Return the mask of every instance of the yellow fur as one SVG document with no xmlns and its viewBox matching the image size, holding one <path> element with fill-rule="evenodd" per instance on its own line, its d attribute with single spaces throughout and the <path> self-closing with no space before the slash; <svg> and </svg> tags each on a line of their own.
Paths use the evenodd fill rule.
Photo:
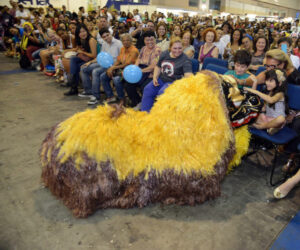
<svg viewBox="0 0 300 250">
<path fill-rule="evenodd" d="M 236 153 L 233 158 L 228 167 L 228 169 L 227 173 L 231 171 L 234 167 L 238 166 L 241 162 L 241 158 L 247 153 L 251 136 L 248 130 L 248 126 L 244 126 L 234 130 L 235 140 Z"/>
<path fill-rule="evenodd" d="M 220 88 L 217 84 L 212 84 L 212 78 L 203 74 L 198 75 L 176 81 L 166 89 L 165 94 L 160 96 L 149 114 L 145 112 L 137 112 L 131 109 L 126 109 L 126 113 L 116 120 L 110 118 L 111 106 L 106 106 L 76 114 L 60 124 L 57 130 L 57 145 L 60 149 L 59 157 L 62 163 L 72 156 L 76 158 L 76 165 L 82 162 L 81 155 L 84 151 L 90 157 L 99 162 L 110 159 L 120 179 L 125 179 L 131 172 L 135 176 L 146 169 L 146 175 L 151 168 L 160 173 L 166 169 L 173 169 L 178 172 L 190 173 L 194 171 L 205 176 L 214 174 L 214 167 L 228 147 L 230 142 L 234 142 L 234 136 L 227 120 L 225 111 L 219 98 L 221 93 Z M 235 135 L 240 136 L 239 131 Z"/>
</svg>

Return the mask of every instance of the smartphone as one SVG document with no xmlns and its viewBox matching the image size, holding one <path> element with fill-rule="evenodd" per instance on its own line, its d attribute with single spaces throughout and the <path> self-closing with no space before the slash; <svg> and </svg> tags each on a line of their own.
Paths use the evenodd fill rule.
<svg viewBox="0 0 300 250">
<path fill-rule="evenodd" d="M 281 44 L 281 50 L 285 53 L 289 52 L 288 51 L 287 44 Z"/>
</svg>

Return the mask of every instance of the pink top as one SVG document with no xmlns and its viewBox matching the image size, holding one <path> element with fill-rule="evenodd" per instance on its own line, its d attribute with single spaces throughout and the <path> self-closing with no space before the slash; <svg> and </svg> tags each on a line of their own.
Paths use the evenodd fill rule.
<svg viewBox="0 0 300 250">
<path fill-rule="evenodd" d="M 204 59 L 208 57 L 213 57 L 212 54 L 212 52 L 216 46 L 213 46 L 205 55 L 203 51 L 204 51 L 204 46 L 203 44 L 200 48 L 200 63 L 203 63 Z"/>
</svg>

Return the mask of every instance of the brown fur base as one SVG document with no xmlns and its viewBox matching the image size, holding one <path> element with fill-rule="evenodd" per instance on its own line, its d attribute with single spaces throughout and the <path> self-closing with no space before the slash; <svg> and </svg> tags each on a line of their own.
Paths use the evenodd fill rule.
<svg viewBox="0 0 300 250">
<path fill-rule="evenodd" d="M 44 153 L 42 178 L 45 184 L 51 191 L 56 196 L 61 199 L 68 208 L 71 209 L 75 217 L 86 217 L 90 215 L 100 208 L 120 208 L 143 207 L 151 203 L 160 202 L 168 204 L 193 205 L 197 203 L 202 203 L 207 200 L 214 199 L 220 195 L 220 182 L 224 177 L 227 170 L 227 167 L 235 152 L 234 143 L 232 143 L 215 167 L 216 174 L 212 176 L 204 177 L 199 173 L 195 173 L 188 175 L 182 174 L 177 174 L 172 170 L 166 170 L 161 174 L 157 174 L 154 170 L 149 172 L 147 179 L 144 172 L 140 173 L 137 177 L 129 176 L 123 181 L 119 181 L 116 173 L 110 161 L 98 163 L 86 155 L 84 157 L 84 162 L 81 166 L 80 170 L 76 169 L 74 159 L 69 159 L 62 165 L 57 158 L 59 148 L 55 148 L 56 143 L 55 132 L 57 127 L 54 127 L 43 142 L 42 148 L 46 148 L 46 152 Z"/>
</svg>

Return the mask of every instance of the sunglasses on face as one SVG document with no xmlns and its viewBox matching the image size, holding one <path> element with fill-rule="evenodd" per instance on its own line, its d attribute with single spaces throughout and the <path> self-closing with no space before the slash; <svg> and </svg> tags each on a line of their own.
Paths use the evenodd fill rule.
<svg viewBox="0 0 300 250">
<path fill-rule="evenodd" d="M 279 65 L 280 64 L 274 65 L 269 65 L 265 64 L 264 67 L 274 69 L 278 67 Z"/>
</svg>

